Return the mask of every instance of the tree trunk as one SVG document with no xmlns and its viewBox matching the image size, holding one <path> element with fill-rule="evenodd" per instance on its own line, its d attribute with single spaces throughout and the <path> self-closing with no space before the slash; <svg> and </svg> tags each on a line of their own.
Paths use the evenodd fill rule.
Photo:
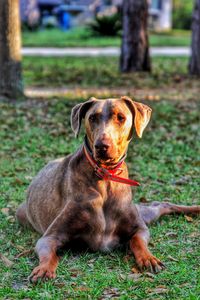
<svg viewBox="0 0 200 300">
<path fill-rule="evenodd" d="M 192 25 L 192 44 L 191 46 L 192 50 L 192 54 L 190 60 L 189 67 L 189 71 L 191 75 L 196 75 L 200 76 L 200 0 L 196 0 L 195 6 L 194 7 Z"/>
<path fill-rule="evenodd" d="M 123 72 L 147 71 L 151 71 L 149 51 L 148 35 L 147 31 L 148 21 L 148 5 L 147 0 L 123 0 L 123 6 L 122 10 L 123 20 L 123 31 L 121 51 L 120 66 L 120 70 Z"/>
<path fill-rule="evenodd" d="M 19 8 L 19 0 L 0 0 L 0 95 L 5 96 L 9 98 L 16 98 L 23 95 L 23 90 L 21 70 L 21 38 Z"/>
</svg>

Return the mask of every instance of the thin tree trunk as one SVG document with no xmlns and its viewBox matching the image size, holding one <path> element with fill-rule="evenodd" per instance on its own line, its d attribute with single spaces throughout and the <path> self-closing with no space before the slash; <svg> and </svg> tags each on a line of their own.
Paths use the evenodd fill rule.
<svg viewBox="0 0 200 300">
<path fill-rule="evenodd" d="M 148 23 L 148 5 L 147 0 L 123 0 L 123 6 L 122 10 L 123 20 L 123 31 L 121 51 L 120 64 L 120 70 L 123 72 L 147 71 L 151 70 L 150 58 L 149 53 L 149 46 L 147 29 Z"/>
<path fill-rule="evenodd" d="M 196 0 L 193 13 L 192 22 L 192 54 L 190 60 L 189 67 L 189 71 L 191 75 L 196 75 L 200 76 L 200 0 Z"/>
<path fill-rule="evenodd" d="M 200 76 L 200 0 L 196 0 L 193 13 L 192 26 L 192 43 L 191 47 L 192 53 L 190 60 L 189 67 L 189 71 L 191 75 L 196 75 Z"/>
<path fill-rule="evenodd" d="M 9 98 L 16 98 L 23 95 L 23 90 L 21 70 L 21 53 L 20 55 L 21 47 L 21 38 L 19 8 L 19 0 L 0 0 L 0 95 L 5 96 Z"/>
</svg>

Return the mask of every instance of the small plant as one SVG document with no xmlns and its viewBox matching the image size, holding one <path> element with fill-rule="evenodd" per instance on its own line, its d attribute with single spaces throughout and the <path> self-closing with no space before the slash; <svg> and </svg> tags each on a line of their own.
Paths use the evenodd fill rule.
<svg viewBox="0 0 200 300">
<path fill-rule="evenodd" d="M 116 14 L 108 15 L 96 16 L 94 21 L 91 24 L 90 22 L 89 28 L 91 29 L 92 33 L 96 35 L 97 34 L 103 36 L 115 36 L 119 34 L 122 27 L 121 19 L 121 15 L 118 13 L 114 13 Z"/>
</svg>

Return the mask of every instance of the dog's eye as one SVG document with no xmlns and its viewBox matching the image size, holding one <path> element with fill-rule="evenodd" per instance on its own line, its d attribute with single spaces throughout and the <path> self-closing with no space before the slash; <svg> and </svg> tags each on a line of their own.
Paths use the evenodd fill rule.
<svg viewBox="0 0 200 300">
<path fill-rule="evenodd" d="M 122 114 L 120 112 L 117 116 L 118 121 L 122 123 L 125 121 L 125 116 Z"/>
<path fill-rule="evenodd" d="M 95 122 L 96 118 L 96 115 L 90 115 L 89 118 L 90 123 L 91 122 Z"/>
</svg>

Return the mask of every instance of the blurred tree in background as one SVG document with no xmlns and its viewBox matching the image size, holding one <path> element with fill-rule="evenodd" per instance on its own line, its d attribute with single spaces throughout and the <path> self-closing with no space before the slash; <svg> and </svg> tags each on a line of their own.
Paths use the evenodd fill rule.
<svg viewBox="0 0 200 300">
<path fill-rule="evenodd" d="M 192 20 L 192 55 L 190 61 L 189 68 L 190 74 L 200 76 L 200 0 L 196 0 L 195 3 L 193 15 Z"/>
<path fill-rule="evenodd" d="M 19 0 L 1 0 L 0 3 L 0 96 L 5 96 L 9 98 L 16 98 L 23 95 L 23 90 L 21 68 L 21 32 L 20 28 L 19 5 Z"/>
<path fill-rule="evenodd" d="M 150 62 L 149 47 L 147 27 L 148 27 L 148 4 L 147 0 L 124 0 L 122 10 L 122 26 L 123 28 L 121 53 L 120 62 L 120 70 L 123 72 L 148 71 L 151 69 Z"/>
<path fill-rule="evenodd" d="M 175 29 L 191 29 L 192 11 L 193 11 L 194 1 L 192 0 L 185 0 L 187 1 L 181 0 L 173 0 L 173 6 L 172 19 L 173 25 L 171 26 Z"/>
</svg>

